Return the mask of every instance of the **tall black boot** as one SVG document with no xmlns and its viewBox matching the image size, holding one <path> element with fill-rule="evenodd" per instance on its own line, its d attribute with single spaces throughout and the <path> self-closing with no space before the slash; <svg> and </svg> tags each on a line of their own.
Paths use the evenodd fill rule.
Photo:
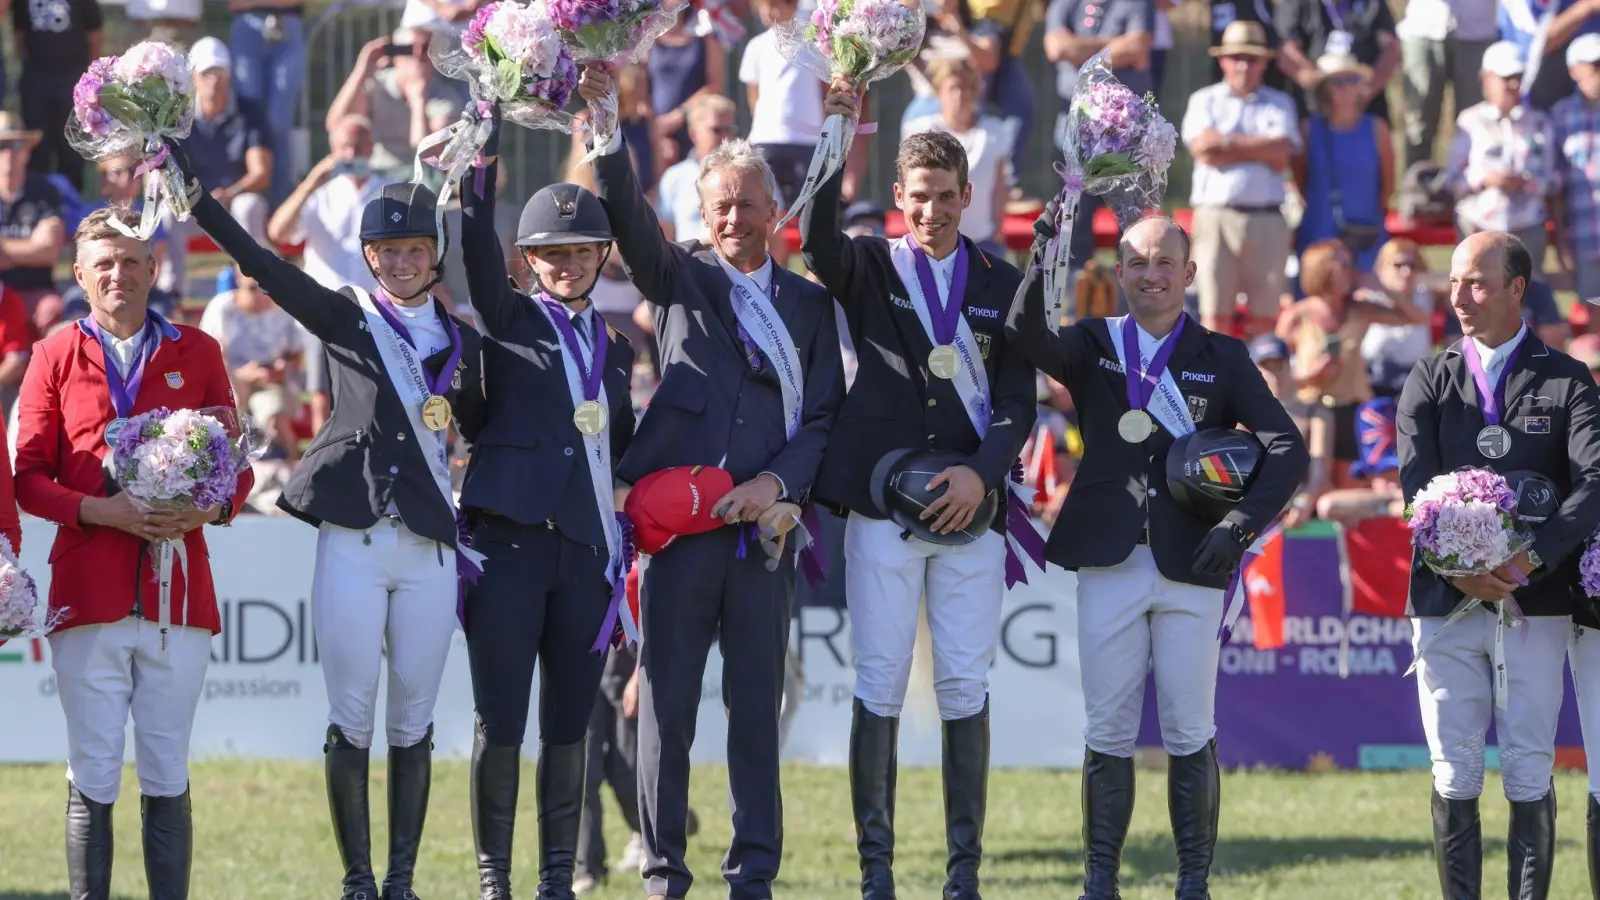
<svg viewBox="0 0 1600 900">
<path fill-rule="evenodd" d="M 66 852 L 71 900 L 110 900 L 112 862 L 114 853 L 112 803 L 96 803 L 80 793 L 76 786 L 69 782 L 66 822 Z"/>
<path fill-rule="evenodd" d="M 489 742 L 483 730 L 482 721 L 476 723 L 471 770 L 471 812 L 480 879 L 480 900 L 511 900 L 510 871 L 520 772 L 520 746 L 497 745 Z"/>
<path fill-rule="evenodd" d="M 587 759 L 586 739 L 562 745 L 542 745 L 537 768 L 537 801 L 539 813 L 540 884 L 537 894 L 538 900 L 574 900 L 572 882 L 576 857 L 576 847 L 583 800 Z"/>
<path fill-rule="evenodd" d="M 1586 840 L 1588 866 L 1591 891 L 1594 900 L 1600 900 L 1600 805 L 1591 794 L 1587 799 L 1587 842 Z"/>
<path fill-rule="evenodd" d="M 389 747 L 388 764 L 389 777 L 388 794 L 390 839 L 388 864 L 383 885 L 382 900 L 420 900 L 412 890 L 413 875 L 427 812 L 431 778 L 431 759 L 433 728 L 431 723 L 423 738 L 411 747 Z"/>
<path fill-rule="evenodd" d="M 1447 800 L 1434 790 L 1431 803 L 1435 852 L 1443 900 L 1478 900 L 1481 896 L 1482 868 L 1482 841 L 1478 799 Z"/>
<path fill-rule="evenodd" d="M 1133 759 L 1107 755 L 1086 748 L 1082 779 L 1083 841 L 1085 852 L 1085 876 L 1083 900 L 1120 900 L 1119 876 L 1122 851 L 1133 813 L 1135 776 Z"/>
<path fill-rule="evenodd" d="M 894 815 L 897 773 L 897 743 L 899 719 L 874 715 L 858 697 L 854 702 L 849 757 L 850 782 L 861 876 L 862 900 L 896 900 L 892 869 L 894 850 Z"/>
<path fill-rule="evenodd" d="M 1555 848 L 1556 799 L 1552 785 L 1544 797 L 1535 801 L 1511 803 L 1511 818 L 1508 840 L 1508 890 L 1511 900 L 1546 900 L 1552 878 Z"/>
<path fill-rule="evenodd" d="M 175 797 L 141 796 L 141 814 L 144 859 L 150 900 L 188 900 L 193 841 L 190 794 L 187 788 L 182 794 Z"/>
<path fill-rule="evenodd" d="M 369 750 L 355 746 L 337 726 L 329 725 L 324 749 L 327 789 L 336 842 L 344 869 L 342 900 L 377 900 L 379 893 L 371 865 L 370 817 L 368 800 Z"/>
<path fill-rule="evenodd" d="M 973 716 L 944 722 L 942 755 L 948 855 L 947 878 L 943 892 L 943 900 L 980 900 L 978 875 L 982 854 L 982 839 L 986 810 L 990 741 L 987 699 L 983 711 Z"/>
<path fill-rule="evenodd" d="M 1177 900 L 1210 900 L 1208 878 L 1217 839 L 1220 808 L 1220 778 L 1215 739 L 1195 754 L 1170 757 L 1169 778 L 1169 812 L 1178 856 Z"/>
</svg>

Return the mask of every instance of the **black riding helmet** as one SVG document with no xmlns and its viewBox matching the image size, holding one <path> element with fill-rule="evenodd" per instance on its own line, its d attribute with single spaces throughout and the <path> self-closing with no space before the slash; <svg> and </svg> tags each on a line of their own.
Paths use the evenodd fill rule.
<svg viewBox="0 0 1600 900">
<path fill-rule="evenodd" d="M 443 261 L 448 240 L 448 232 L 441 234 L 437 218 L 437 197 L 428 187 L 417 183 L 393 183 L 385 186 L 381 194 L 367 203 L 362 212 L 359 237 L 363 244 L 381 240 L 411 238 L 434 238 L 439 244 L 432 277 L 419 291 L 398 300 L 409 300 L 428 291 L 442 279 Z"/>
<path fill-rule="evenodd" d="M 600 243 L 605 245 L 595 279 L 597 281 L 611 251 L 614 238 L 610 229 L 609 217 L 601 203 L 591 191 L 573 183 L 556 183 L 539 190 L 526 202 L 519 219 L 516 245 L 520 248 L 533 248 L 567 244 Z M 567 302 L 586 299 L 595 287 L 593 282 L 579 298 L 567 298 Z"/>
<path fill-rule="evenodd" d="M 947 468 L 966 464 L 966 457 L 948 450 L 906 448 L 891 451 L 883 456 L 874 468 L 869 485 L 872 500 L 878 511 L 901 527 L 905 535 L 938 545 L 957 546 L 973 542 L 988 531 L 999 508 L 1000 499 L 997 491 L 991 489 L 983 498 L 967 528 L 944 535 L 933 530 L 935 519 L 920 519 L 922 512 L 949 489 L 947 485 L 929 489 L 928 482 Z"/>
</svg>

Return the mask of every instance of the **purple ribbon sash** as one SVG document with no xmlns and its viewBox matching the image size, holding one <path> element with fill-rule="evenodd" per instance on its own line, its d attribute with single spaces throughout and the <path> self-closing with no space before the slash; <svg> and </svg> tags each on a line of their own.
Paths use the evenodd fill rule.
<svg viewBox="0 0 1600 900">
<path fill-rule="evenodd" d="M 820 519 L 814 504 L 806 504 L 802 509 L 801 524 L 811 536 L 811 542 L 798 554 L 798 561 L 801 571 L 811 588 L 815 588 L 826 580 L 828 561 L 823 541 L 823 534 L 820 524 Z"/>
<path fill-rule="evenodd" d="M 449 314 L 441 315 L 441 322 L 450 340 L 450 353 L 437 375 L 431 374 L 423 367 L 423 377 L 431 394 L 443 396 L 452 380 L 463 351 L 463 343 L 456 325 Z M 411 346 L 418 351 L 422 352 L 415 339 L 394 308 L 392 302 L 380 288 L 373 296 L 377 310 L 388 325 L 393 329 Z"/>
<path fill-rule="evenodd" d="M 85 319 L 86 326 L 100 342 L 105 358 L 105 370 L 110 397 L 117 418 L 126 419 L 130 417 L 137 400 L 148 361 L 154 356 L 159 344 L 159 334 L 153 318 L 148 313 L 146 323 L 141 333 L 142 343 L 138 354 L 125 380 L 105 344 L 104 333 L 91 315 Z"/>
<path fill-rule="evenodd" d="M 1492 426 L 1500 423 L 1505 406 L 1505 392 L 1508 378 L 1520 354 L 1521 341 L 1507 359 L 1494 385 L 1491 387 L 1473 339 L 1463 338 L 1463 354 L 1475 383 L 1482 413 L 1486 423 Z"/>
<path fill-rule="evenodd" d="M 1033 525 L 1030 511 L 1016 491 L 1006 484 L 1006 522 L 1007 532 L 1005 569 L 1007 590 L 1018 584 L 1029 584 L 1028 578 L 1018 549 L 1041 571 L 1045 570 L 1045 557 L 1046 543 L 1044 538 Z M 1013 465 L 1010 475 L 1010 483 L 1022 484 L 1024 479 L 1021 463 L 1018 459 Z"/>
<path fill-rule="evenodd" d="M 583 349 L 567 308 L 541 293 L 540 299 L 546 306 L 563 342 L 574 360 L 579 372 L 584 400 L 596 400 L 600 392 L 609 341 L 609 334 L 597 310 L 592 311 L 594 336 L 593 365 L 586 364 Z"/>
<path fill-rule="evenodd" d="M 622 570 L 612 586 L 609 604 L 600 629 L 590 648 L 591 652 L 603 653 L 610 647 L 621 647 L 626 641 L 626 635 L 621 626 L 622 605 L 626 602 L 626 581 L 632 569 L 635 552 L 633 524 L 627 514 L 619 511 L 615 515 L 622 534 Z"/>
<path fill-rule="evenodd" d="M 1131 410 L 1143 410 L 1147 408 L 1174 352 L 1182 331 L 1187 315 L 1180 315 L 1175 326 L 1159 347 L 1147 370 L 1140 370 L 1140 357 L 1136 323 L 1130 314 L 1124 319 L 1121 337 L 1124 351 L 1127 398 Z"/>
<path fill-rule="evenodd" d="M 468 584 L 477 585 L 482 578 L 483 570 L 464 554 L 459 552 L 459 548 L 470 548 L 470 529 L 466 513 L 457 509 L 455 521 L 458 541 L 456 559 L 458 578 L 457 619 L 465 632 L 465 597 Z"/>
<path fill-rule="evenodd" d="M 920 287 L 927 301 L 936 345 L 951 345 L 955 338 L 964 300 L 969 264 L 966 242 L 958 240 L 952 280 L 948 294 L 942 299 L 928 256 L 920 247 L 913 247 L 912 253 Z"/>
</svg>

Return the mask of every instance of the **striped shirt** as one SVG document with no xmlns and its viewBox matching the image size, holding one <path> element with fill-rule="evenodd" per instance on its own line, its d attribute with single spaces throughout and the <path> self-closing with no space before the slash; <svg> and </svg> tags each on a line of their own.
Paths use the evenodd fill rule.
<svg viewBox="0 0 1600 900">
<path fill-rule="evenodd" d="M 1578 260 L 1600 260 L 1600 102 L 1589 101 L 1580 93 L 1575 93 L 1556 103 L 1550 112 L 1557 167 L 1560 174 L 1565 202 L 1568 233 Z"/>
</svg>

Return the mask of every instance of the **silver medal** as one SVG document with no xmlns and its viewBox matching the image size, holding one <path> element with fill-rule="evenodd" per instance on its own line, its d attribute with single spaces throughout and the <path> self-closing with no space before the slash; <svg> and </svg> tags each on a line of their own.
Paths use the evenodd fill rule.
<svg viewBox="0 0 1600 900">
<path fill-rule="evenodd" d="M 1504 457 L 1508 454 L 1511 447 L 1511 435 L 1506 429 L 1498 425 L 1489 425 L 1480 430 L 1476 439 L 1476 446 L 1481 455 L 1489 459 L 1499 459 Z"/>
<path fill-rule="evenodd" d="M 129 419 L 118 417 L 109 422 L 105 428 L 104 434 L 106 443 L 110 447 L 115 448 L 120 435 L 129 423 Z"/>
<path fill-rule="evenodd" d="M 1123 414 L 1118 421 L 1118 434 L 1124 441 L 1135 444 L 1143 442 L 1153 434 L 1155 429 L 1154 423 L 1150 416 L 1143 410 L 1133 409 Z"/>
</svg>

